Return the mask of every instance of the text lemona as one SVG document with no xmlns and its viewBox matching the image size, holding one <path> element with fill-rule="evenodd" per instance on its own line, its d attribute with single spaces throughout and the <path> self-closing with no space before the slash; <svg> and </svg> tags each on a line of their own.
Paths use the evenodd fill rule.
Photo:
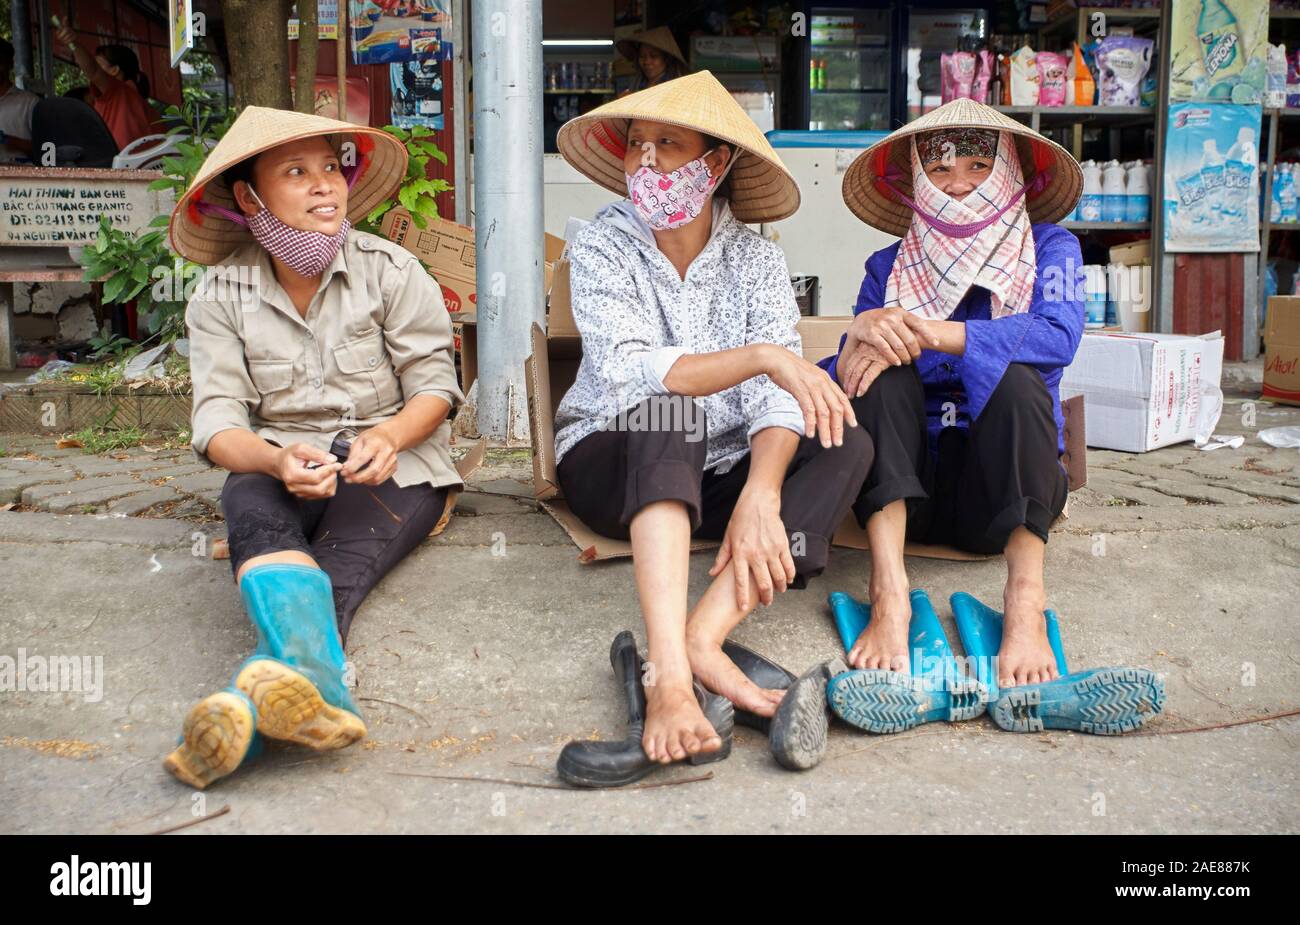
<svg viewBox="0 0 1300 925">
<path fill-rule="evenodd" d="M 96 703 L 102 699 L 104 678 L 103 669 L 103 656 L 45 656 L 29 654 L 25 648 L 18 648 L 16 658 L 7 654 L 0 654 L 0 692 L 82 692 L 85 702 Z"/>
<path fill-rule="evenodd" d="M 56 862 L 50 869 L 52 876 L 50 891 L 54 896 L 131 896 L 134 905 L 148 905 L 151 899 L 151 862 L 81 862 L 78 855 L 72 855 L 69 862 Z"/>
</svg>

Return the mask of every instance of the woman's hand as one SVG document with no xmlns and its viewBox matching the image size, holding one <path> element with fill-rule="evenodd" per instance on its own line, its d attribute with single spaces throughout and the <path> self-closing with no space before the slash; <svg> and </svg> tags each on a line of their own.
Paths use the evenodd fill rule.
<svg viewBox="0 0 1300 925">
<path fill-rule="evenodd" d="M 884 359 L 892 365 L 900 365 L 909 363 L 920 355 L 922 349 L 939 347 L 939 337 L 931 330 L 927 321 L 900 307 L 868 309 L 857 314 L 850 325 L 842 353 L 851 356 L 860 344 L 868 345 L 876 349 Z"/>
<path fill-rule="evenodd" d="M 347 460 L 340 472 L 345 481 L 355 484 L 378 485 L 390 478 L 397 469 L 397 448 L 395 440 L 380 425 L 364 431 L 352 441 Z"/>
<path fill-rule="evenodd" d="M 54 35 L 57 40 L 70 48 L 75 46 L 75 35 L 67 25 L 63 24 L 54 31 Z"/>
<path fill-rule="evenodd" d="M 844 394 L 851 399 L 864 395 L 872 383 L 883 371 L 893 365 L 881 355 L 879 351 L 866 344 L 858 344 L 850 354 L 847 343 L 837 362 L 837 371 Z"/>
<path fill-rule="evenodd" d="M 757 585 L 759 600 L 766 605 L 771 604 L 775 592 L 784 592 L 796 574 L 787 536 L 780 514 L 780 492 L 768 489 L 755 489 L 747 486 L 742 492 L 733 511 L 721 547 L 709 574 L 716 578 L 729 563 L 733 566 L 737 606 L 747 613 L 751 606 L 749 584 L 751 575 Z"/>
<path fill-rule="evenodd" d="M 785 348 L 772 346 L 763 363 L 764 371 L 773 381 L 797 400 L 805 417 L 805 437 L 818 435 L 824 448 L 842 445 L 845 419 L 851 427 L 857 424 L 853 410 L 845 394 L 835 384 L 825 371 Z"/>
<path fill-rule="evenodd" d="M 320 499 L 334 496 L 337 485 L 337 475 L 341 467 L 335 456 L 304 443 L 295 443 L 281 449 L 276 454 L 274 470 L 275 476 L 283 482 L 292 495 L 305 499 Z"/>
</svg>

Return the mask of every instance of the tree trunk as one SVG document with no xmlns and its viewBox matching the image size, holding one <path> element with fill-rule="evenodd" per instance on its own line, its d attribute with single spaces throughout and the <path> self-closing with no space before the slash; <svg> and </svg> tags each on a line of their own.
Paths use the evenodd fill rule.
<svg viewBox="0 0 1300 925">
<path fill-rule="evenodd" d="M 292 0 L 221 0 L 234 93 L 234 106 L 238 111 L 249 104 L 289 110 L 294 107 L 289 82 L 287 23 Z"/>
<path fill-rule="evenodd" d="M 316 79 L 319 41 L 318 32 L 318 12 L 316 0 L 298 0 L 299 33 L 297 55 L 295 107 L 300 113 L 314 114 L 315 92 L 314 87 Z M 340 7 L 346 11 L 347 4 L 340 2 Z M 340 21 L 346 21 L 346 15 L 340 15 Z"/>
</svg>

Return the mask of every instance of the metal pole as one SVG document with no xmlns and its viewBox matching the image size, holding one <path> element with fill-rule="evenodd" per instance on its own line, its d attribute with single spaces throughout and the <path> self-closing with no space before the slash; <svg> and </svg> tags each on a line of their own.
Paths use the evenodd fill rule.
<svg viewBox="0 0 1300 925">
<path fill-rule="evenodd" d="M 41 75 L 41 84 L 45 95 L 55 95 L 55 81 L 53 73 L 53 56 L 50 33 L 50 12 L 48 0 L 38 0 L 37 7 L 40 28 L 38 33 L 40 37 L 39 48 Z"/>
<path fill-rule="evenodd" d="M 487 438 L 509 443 L 526 442 L 528 435 L 527 401 L 523 365 L 530 351 L 530 325 L 544 323 L 542 136 L 542 0 L 473 0 L 474 133 L 475 137 L 474 191 L 477 268 L 477 315 L 480 367 L 477 407 L 479 432 Z"/>
<path fill-rule="evenodd" d="M 18 88 L 31 90 L 33 71 L 32 49 L 30 39 L 30 24 L 27 4 L 23 2 L 11 2 L 11 33 L 13 37 L 15 84 Z"/>
<path fill-rule="evenodd" d="M 452 0 L 453 55 L 452 60 L 452 138 L 453 144 L 455 221 L 464 225 L 470 225 L 471 200 L 470 169 L 468 96 L 467 92 L 469 55 L 468 0 Z"/>
</svg>

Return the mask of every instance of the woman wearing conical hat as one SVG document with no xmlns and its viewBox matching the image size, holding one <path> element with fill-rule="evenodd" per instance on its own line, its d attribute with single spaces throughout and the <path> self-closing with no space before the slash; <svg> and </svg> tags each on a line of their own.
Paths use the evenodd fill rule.
<svg viewBox="0 0 1300 925">
<path fill-rule="evenodd" d="M 866 474 L 870 450 L 842 392 L 818 367 L 802 359 L 796 304 L 783 252 L 744 224 L 778 220 L 797 211 L 799 190 L 766 138 L 707 70 L 613 101 L 563 125 L 557 147 L 569 163 L 597 183 L 627 197 L 604 208 L 568 245 L 573 313 L 584 345 L 578 376 L 557 407 L 555 451 L 560 484 L 569 508 L 600 535 L 630 539 L 654 679 L 645 689 L 647 711 L 641 745 L 653 763 L 725 756 L 731 729 L 716 730 L 705 717 L 705 698 L 693 690 L 692 676 L 748 713 L 772 718 L 783 694 L 752 682 L 720 649 L 725 637 L 758 604 L 822 571 L 831 537 Z M 691 537 L 721 539 L 709 589 L 689 608 L 687 589 Z"/>
<path fill-rule="evenodd" d="M 344 677 L 343 647 L 353 615 L 374 584 L 436 527 L 461 481 L 450 461 L 448 413 L 462 398 L 454 373 L 451 328 L 439 287 L 413 255 L 390 242 L 350 227 L 392 194 L 406 172 L 407 154 L 399 140 L 383 131 L 294 112 L 247 106 L 209 156 L 171 215 L 172 248 L 189 259 L 212 267 L 186 308 L 193 386 L 192 445 L 199 459 L 229 470 L 221 495 L 234 577 L 258 638 L 257 648 L 226 689 L 202 699 L 185 718 L 181 742 L 164 766 L 186 784 L 201 788 L 234 770 L 259 748 L 259 734 L 324 750 L 347 746 L 366 733 Z"/>
<path fill-rule="evenodd" d="M 616 43 L 616 49 L 619 54 L 633 63 L 638 75 L 631 91 L 639 91 L 679 77 L 690 72 L 684 56 L 670 29 L 664 26 L 636 33 Z"/>
<path fill-rule="evenodd" d="M 989 107 L 959 99 L 928 114 L 861 153 L 842 181 L 845 202 L 860 220 L 903 239 L 868 258 L 852 324 L 838 354 L 821 362 L 852 399 L 859 422 L 873 438 L 875 457 L 856 513 L 866 520 L 871 552 L 871 620 L 848 654 L 852 668 L 908 670 L 909 585 L 903 558 L 904 539 L 951 544 L 968 551 L 1004 555 L 1008 572 L 1003 598 L 1005 624 L 997 666 L 1002 686 L 1046 682 L 1058 675 L 1045 628 L 1044 559 L 1049 527 L 1063 510 L 1069 486 L 1060 458 L 1065 446 L 1058 385 L 1079 344 L 1084 327 L 1082 259 L 1078 239 L 1054 223 L 1070 212 L 1081 190 L 1081 169 L 1064 149 Z"/>
</svg>

